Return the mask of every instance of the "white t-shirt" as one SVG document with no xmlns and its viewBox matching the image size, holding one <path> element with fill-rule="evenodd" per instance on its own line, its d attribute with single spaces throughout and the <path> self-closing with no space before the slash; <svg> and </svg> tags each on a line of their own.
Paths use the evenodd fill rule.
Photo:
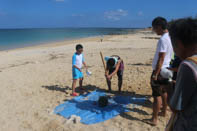
<svg viewBox="0 0 197 131">
<path fill-rule="evenodd" d="M 84 57 L 83 54 L 79 54 L 75 53 L 72 58 L 72 63 L 73 67 L 74 65 L 81 69 L 84 61 Z"/>
<path fill-rule="evenodd" d="M 171 40 L 169 34 L 170 33 L 166 33 L 164 34 L 163 34 L 158 42 L 157 47 L 153 61 L 152 66 L 153 70 L 157 69 L 156 68 L 157 63 L 159 58 L 159 53 L 165 53 L 165 56 L 164 61 L 162 67 L 163 68 L 169 67 L 170 65 L 171 59 L 173 54 L 173 50 Z"/>
</svg>

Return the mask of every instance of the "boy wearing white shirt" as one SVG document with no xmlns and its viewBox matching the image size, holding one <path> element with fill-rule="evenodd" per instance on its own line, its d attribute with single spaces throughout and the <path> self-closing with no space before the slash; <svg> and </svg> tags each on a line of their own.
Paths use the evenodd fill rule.
<svg viewBox="0 0 197 131">
<path fill-rule="evenodd" d="M 81 90 L 82 88 L 83 79 L 82 66 L 84 65 L 87 71 L 87 67 L 84 59 L 83 53 L 82 55 L 83 50 L 83 46 L 81 44 L 77 44 L 79 45 L 76 45 L 76 54 L 75 52 L 72 58 L 72 73 L 73 77 L 72 90 L 72 96 L 77 96 L 79 95 L 75 92 L 76 84 L 76 83 L 79 78 L 79 83 Z"/>
</svg>

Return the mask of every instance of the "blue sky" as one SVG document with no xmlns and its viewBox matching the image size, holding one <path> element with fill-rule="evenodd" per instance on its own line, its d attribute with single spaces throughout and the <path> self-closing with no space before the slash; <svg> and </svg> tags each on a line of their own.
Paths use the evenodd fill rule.
<svg viewBox="0 0 197 131">
<path fill-rule="evenodd" d="M 197 16 L 197 0 L 140 0 L 0 0 L 0 28 L 21 28 L 60 27 L 130 27 L 146 27 L 151 26 L 151 22 L 154 17 L 158 16 L 162 16 L 168 19 L 168 20 L 176 18 L 191 16 Z"/>
</svg>

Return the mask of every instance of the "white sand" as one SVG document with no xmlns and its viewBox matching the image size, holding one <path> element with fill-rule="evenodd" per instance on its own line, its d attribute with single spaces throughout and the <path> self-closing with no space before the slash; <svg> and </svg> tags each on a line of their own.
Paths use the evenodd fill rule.
<svg viewBox="0 0 197 131">
<path fill-rule="evenodd" d="M 163 131 L 170 114 L 169 112 L 167 118 L 159 118 L 158 126 L 152 127 L 141 120 L 151 118 L 152 111 L 151 107 L 152 107 L 151 89 L 149 83 L 151 71 L 151 63 L 156 45 L 157 40 L 153 39 L 141 38 L 144 37 L 155 37 L 155 35 L 149 33 L 146 31 L 132 35 L 107 36 L 101 44 L 99 38 L 89 38 L 58 43 L 55 44 L 55 46 L 47 45 L 37 47 L 20 49 L 9 51 L 4 51 L 0 52 L 0 80 L 1 84 L 0 93 L 0 130 L 3 131 L 70 131 L 93 131 L 91 130 L 106 131 Z M 128 113 L 124 113 L 110 120 L 94 125 L 85 125 L 80 123 L 76 124 L 66 124 L 66 119 L 60 116 L 53 114 L 53 109 L 58 105 L 66 100 L 71 99 L 70 95 L 71 91 L 72 78 L 71 67 L 71 62 L 72 56 L 75 51 L 75 44 L 82 43 L 84 46 L 84 52 L 86 63 L 88 64 L 90 71 L 94 74 L 90 77 L 85 77 L 84 84 L 86 87 L 86 91 L 91 91 L 96 88 L 107 89 L 102 62 L 99 53 L 101 50 L 105 56 L 115 54 L 120 56 L 124 60 L 125 66 L 123 90 L 127 94 L 139 96 L 149 96 L 150 101 L 141 106 L 139 106 Z M 112 87 L 114 91 L 118 91 L 117 82 L 117 77 L 114 77 Z"/>
</svg>

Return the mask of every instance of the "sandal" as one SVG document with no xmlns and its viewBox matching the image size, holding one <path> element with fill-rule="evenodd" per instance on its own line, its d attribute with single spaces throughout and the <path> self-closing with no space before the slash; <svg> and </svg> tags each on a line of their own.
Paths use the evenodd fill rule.
<svg viewBox="0 0 197 131">
<path fill-rule="evenodd" d="M 75 92 L 70 95 L 72 96 L 78 96 L 79 94 Z"/>
</svg>

